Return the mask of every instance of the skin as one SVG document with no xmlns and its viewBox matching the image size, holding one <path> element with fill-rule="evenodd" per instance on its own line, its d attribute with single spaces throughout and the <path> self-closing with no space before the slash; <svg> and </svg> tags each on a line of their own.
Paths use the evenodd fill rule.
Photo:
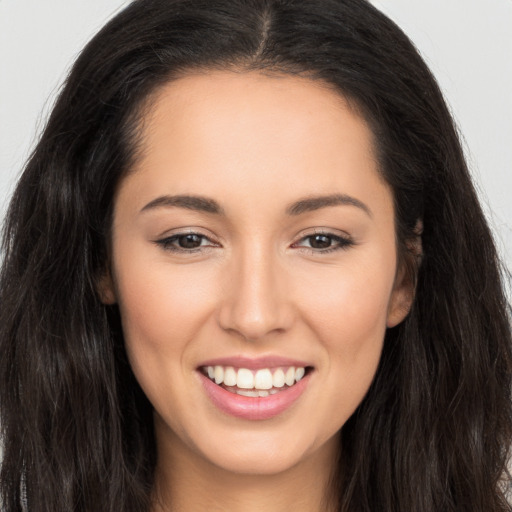
<svg viewBox="0 0 512 512">
<path fill-rule="evenodd" d="M 380 357 L 386 328 L 401 323 L 411 305 L 412 289 L 398 271 L 392 193 L 379 174 L 369 127 L 339 94 L 321 83 L 297 77 L 216 71 L 188 75 L 164 86 L 157 94 L 143 124 L 142 153 L 132 172 L 122 181 L 115 196 L 111 272 L 99 285 L 103 302 L 119 304 L 129 360 L 139 383 L 153 405 L 158 455 L 155 511 L 327 511 L 328 482 L 334 468 L 341 427 L 359 405 L 372 382 Z M 251 357 L 278 355 L 307 361 L 313 368 L 306 391 L 288 410 L 272 419 L 253 421 L 229 416 L 215 407 L 204 392 L 196 368 L 207 359 L 240 355 Z M 166 204 L 147 205 L 166 195 L 204 196 L 215 200 L 224 211 L 217 214 Z M 359 204 L 334 204 L 290 216 L 287 206 L 307 197 L 343 194 Z M 172 252 L 179 242 L 157 243 L 173 235 L 192 232 L 204 235 L 196 252 Z M 328 248 L 339 248 L 337 236 L 349 241 L 340 249 L 326 253 L 314 235 L 321 231 Z"/>
</svg>

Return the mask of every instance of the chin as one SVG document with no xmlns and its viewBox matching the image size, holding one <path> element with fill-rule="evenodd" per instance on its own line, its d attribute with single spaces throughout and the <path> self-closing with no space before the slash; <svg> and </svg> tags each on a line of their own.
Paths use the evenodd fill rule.
<svg viewBox="0 0 512 512">
<path fill-rule="evenodd" d="M 261 476 L 274 476 L 287 471 L 297 466 L 303 457 L 303 453 L 284 453 L 278 450 L 256 451 L 258 450 L 249 450 L 243 454 L 237 453 L 230 453 L 216 454 L 210 457 L 210 461 L 219 468 L 227 472 L 240 475 Z"/>
<path fill-rule="evenodd" d="M 240 434 L 232 438 L 230 443 L 212 443 L 208 442 L 206 446 L 196 446 L 196 453 L 218 468 L 234 474 L 270 476 L 286 472 L 308 461 L 313 457 L 324 456 L 330 457 L 337 445 L 337 435 L 323 443 L 319 443 L 315 435 L 304 436 L 304 432 L 297 433 L 287 431 L 278 433 L 252 432 L 248 435 Z"/>
</svg>

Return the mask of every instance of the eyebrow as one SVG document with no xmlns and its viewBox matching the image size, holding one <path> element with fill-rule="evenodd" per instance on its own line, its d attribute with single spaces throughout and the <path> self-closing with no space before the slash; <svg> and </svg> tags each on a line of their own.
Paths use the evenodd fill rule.
<svg viewBox="0 0 512 512">
<path fill-rule="evenodd" d="M 345 205 L 357 207 L 366 213 L 370 217 L 372 217 L 372 213 L 369 207 L 361 201 L 351 196 L 344 194 L 331 194 L 333 195 L 314 196 L 310 196 L 299 200 L 291 204 L 286 210 L 286 214 L 293 216 L 327 207 Z"/>
<path fill-rule="evenodd" d="M 294 216 L 328 207 L 344 205 L 353 206 L 358 208 L 365 212 L 369 217 L 372 217 L 372 213 L 369 207 L 361 201 L 351 196 L 344 194 L 331 194 L 333 195 L 309 196 L 301 199 L 289 205 L 285 210 L 287 215 Z M 153 200 L 144 206 L 141 211 L 142 212 L 162 207 L 177 207 L 216 215 L 225 216 L 225 212 L 218 202 L 208 197 L 192 195 L 173 195 L 175 196 L 164 195 Z"/>
<path fill-rule="evenodd" d="M 161 207 L 176 207 L 218 215 L 225 215 L 223 208 L 214 200 L 206 197 L 190 195 L 178 195 L 172 196 L 167 195 L 156 198 L 144 206 L 141 211 L 142 212 Z"/>
</svg>

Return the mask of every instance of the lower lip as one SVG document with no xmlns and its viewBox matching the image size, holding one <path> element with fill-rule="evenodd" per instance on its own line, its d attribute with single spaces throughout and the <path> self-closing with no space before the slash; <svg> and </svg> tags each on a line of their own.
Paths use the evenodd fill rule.
<svg viewBox="0 0 512 512">
<path fill-rule="evenodd" d="M 216 384 L 206 376 L 198 372 L 207 395 L 217 408 L 229 415 L 239 418 L 250 420 L 264 420 L 272 418 L 279 415 L 292 406 L 300 397 L 306 389 L 309 382 L 310 374 L 306 375 L 298 382 L 292 386 L 272 395 L 265 397 L 247 397 L 228 391 Z"/>
</svg>

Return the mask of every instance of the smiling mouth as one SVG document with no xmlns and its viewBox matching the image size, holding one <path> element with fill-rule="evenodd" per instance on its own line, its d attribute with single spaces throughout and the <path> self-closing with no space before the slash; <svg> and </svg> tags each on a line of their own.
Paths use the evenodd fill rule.
<svg viewBox="0 0 512 512">
<path fill-rule="evenodd" d="M 257 370 L 253 370 L 245 368 L 237 368 L 230 366 L 215 365 L 215 366 L 203 366 L 199 370 L 213 382 L 224 389 L 235 394 L 248 397 L 265 397 L 282 392 L 292 387 L 302 379 L 306 375 L 312 371 L 312 367 L 297 367 L 293 366 L 272 368 L 262 368 Z"/>
</svg>

